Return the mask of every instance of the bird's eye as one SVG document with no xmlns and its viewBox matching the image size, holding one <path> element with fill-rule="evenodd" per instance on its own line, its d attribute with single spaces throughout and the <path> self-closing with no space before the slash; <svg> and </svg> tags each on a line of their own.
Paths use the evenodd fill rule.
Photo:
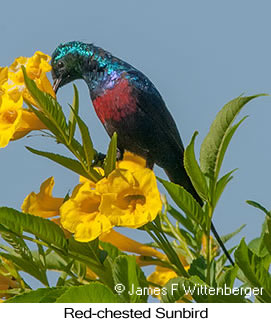
<svg viewBox="0 0 271 323">
<path fill-rule="evenodd" d="M 59 61 L 57 64 L 58 68 L 63 68 L 64 66 L 64 65 L 63 61 Z"/>
</svg>

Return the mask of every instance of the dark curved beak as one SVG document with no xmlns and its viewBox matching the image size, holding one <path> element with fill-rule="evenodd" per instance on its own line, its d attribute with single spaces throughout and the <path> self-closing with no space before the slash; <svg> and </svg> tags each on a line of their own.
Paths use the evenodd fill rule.
<svg viewBox="0 0 271 323">
<path fill-rule="evenodd" d="M 62 80 L 61 78 L 57 78 L 59 79 L 55 79 L 53 85 L 53 89 L 56 94 L 60 86 L 60 84 Z"/>
</svg>

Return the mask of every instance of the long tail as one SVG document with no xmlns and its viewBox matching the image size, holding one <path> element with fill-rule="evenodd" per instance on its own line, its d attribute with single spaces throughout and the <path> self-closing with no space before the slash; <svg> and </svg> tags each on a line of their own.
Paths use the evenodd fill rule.
<svg viewBox="0 0 271 323">
<path fill-rule="evenodd" d="M 223 251 L 226 256 L 232 265 L 233 267 L 235 264 L 233 260 L 230 255 L 221 239 L 214 226 L 213 222 L 211 222 L 211 229 L 215 237 Z"/>
<path fill-rule="evenodd" d="M 191 193 L 198 203 L 202 206 L 203 202 L 195 190 L 190 180 L 183 167 L 181 170 L 179 168 L 178 170 L 171 167 L 167 169 L 164 169 L 168 176 L 171 181 L 182 186 L 190 193 Z M 211 226 L 211 230 L 220 246 L 226 256 L 232 265 L 234 266 L 234 262 L 226 248 L 215 228 L 215 227 L 212 221 Z"/>
</svg>

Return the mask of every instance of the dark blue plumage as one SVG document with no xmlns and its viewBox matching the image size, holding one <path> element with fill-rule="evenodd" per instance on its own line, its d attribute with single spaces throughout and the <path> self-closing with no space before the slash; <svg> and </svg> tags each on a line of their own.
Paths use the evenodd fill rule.
<svg viewBox="0 0 271 323">
<path fill-rule="evenodd" d="M 152 83 L 145 75 L 129 64 L 113 56 L 108 52 L 91 44 L 86 44 L 79 42 L 70 42 L 58 47 L 52 55 L 53 78 L 58 81 L 57 88 L 73 80 L 80 78 L 85 80 L 88 86 L 93 104 L 99 118 L 110 136 L 116 131 L 118 135 L 118 147 L 121 152 L 127 150 L 135 153 L 145 158 L 148 166 L 152 169 L 154 162 L 165 170 L 170 180 L 183 186 L 201 202 L 190 181 L 183 167 L 183 155 L 184 147 L 175 123 L 156 87 Z"/>
<path fill-rule="evenodd" d="M 157 89 L 145 75 L 129 64 L 115 57 L 108 52 L 91 44 L 75 41 L 58 46 L 52 56 L 52 73 L 55 91 L 60 87 L 76 79 L 84 79 L 88 86 L 93 105 L 98 116 L 110 136 L 115 132 L 118 134 L 118 148 L 122 154 L 126 149 L 143 157 L 147 160 L 147 166 L 151 168 L 156 164 L 163 168 L 171 181 L 184 187 L 202 206 L 202 201 L 195 190 L 184 168 L 183 159 L 184 147 L 176 125 L 163 100 Z M 233 262 L 212 224 L 212 231 L 232 264 Z"/>
</svg>

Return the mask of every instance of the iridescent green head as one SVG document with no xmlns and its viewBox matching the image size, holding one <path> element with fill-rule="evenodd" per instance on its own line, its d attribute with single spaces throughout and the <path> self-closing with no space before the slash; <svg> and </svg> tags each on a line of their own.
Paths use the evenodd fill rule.
<svg viewBox="0 0 271 323">
<path fill-rule="evenodd" d="M 56 49 L 52 55 L 52 75 L 54 82 L 54 87 L 55 93 L 61 87 L 66 84 L 74 80 L 82 78 L 82 58 L 88 57 L 92 55 L 91 47 L 92 45 L 87 44 L 77 41 L 73 41 L 64 44 L 60 44 Z"/>
</svg>

